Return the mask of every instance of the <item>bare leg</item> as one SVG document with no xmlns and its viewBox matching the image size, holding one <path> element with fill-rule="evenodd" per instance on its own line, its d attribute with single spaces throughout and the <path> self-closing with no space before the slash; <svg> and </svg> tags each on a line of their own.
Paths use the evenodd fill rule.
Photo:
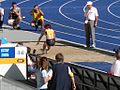
<svg viewBox="0 0 120 90">
<path fill-rule="evenodd" d="M 36 45 L 38 45 L 40 41 L 44 34 L 44 32 L 42 30 L 40 37 L 39 37 Z"/>
<path fill-rule="evenodd" d="M 44 20 L 42 20 L 41 29 L 42 30 L 44 30 Z"/>
<path fill-rule="evenodd" d="M 47 50 L 49 51 L 51 47 L 52 46 L 48 46 L 47 44 L 48 49 Z"/>
<path fill-rule="evenodd" d="M 19 17 L 17 18 L 16 18 L 13 24 L 13 28 L 18 29 L 16 28 L 20 28 L 20 26 L 19 26 L 22 19 Z"/>
<path fill-rule="evenodd" d="M 40 19 L 38 22 L 38 26 L 39 24 L 41 26 L 41 30 L 44 30 L 44 19 Z"/>
<path fill-rule="evenodd" d="M 44 42 L 42 52 L 42 54 L 44 54 L 47 46 L 46 42 Z"/>
</svg>

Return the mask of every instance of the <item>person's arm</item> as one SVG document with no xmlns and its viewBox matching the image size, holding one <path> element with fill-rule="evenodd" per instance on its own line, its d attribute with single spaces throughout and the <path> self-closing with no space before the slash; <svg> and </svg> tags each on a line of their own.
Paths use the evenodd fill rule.
<svg viewBox="0 0 120 90">
<path fill-rule="evenodd" d="M 94 26 L 96 27 L 98 23 L 98 19 L 99 15 L 98 16 L 98 11 L 99 10 L 95 9 L 95 19 Z"/>
<path fill-rule="evenodd" d="M 51 80 L 53 73 L 53 72 L 54 71 L 50 70 L 49 69 L 48 76 L 47 78 L 44 78 L 44 82 L 46 83 L 50 80 Z"/>
<path fill-rule="evenodd" d="M 18 10 L 13 10 L 17 16 L 21 17 L 21 9 L 19 8 L 16 9 Z"/>
<path fill-rule="evenodd" d="M 8 19 L 12 19 L 12 9 L 10 9 L 9 14 L 9 15 Z"/>
<path fill-rule="evenodd" d="M 4 9 L 1 8 L 0 12 L 0 16 L 3 16 L 4 14 Z"/>
<path fill-rule="evenodd" d="M 41 39 L 45 34 L 45 29 L 43 32 L 42 30 L 40 37 L 39 37 L 36 45 L 38 45 Z"/>
<path fill-rule="evenodd" d="M 44 79 L 44 83 L 46 83 L 51 79 L 47 77 L 43 77 Z"/>
<path fill-rule="evenodd" d="M 72 83 L 73 85 L 72 86 L 73 90 L 76 90 L 75 80 L 73 76 L 71 79 L 72 79 Z"/>
<path fill-rule="evenodd" d="M 30 11 L 30 15 L 33 15 L 34 11 L 34 9 Z"/>
<path fill-rule="evenodd" d="M 95 17 L 95 22 L 94 26 L 96 27 L 98 23 L 98 16 Z"/>
<path fill-rule="evenodd" d="M 56 38 L 56 32 L 54 30 L 54 41 Z"/>
<path fill-rule="evenodd" d="M 88 8 L 85 6 L 83 10 L 84 10 L 84 21 L 87 19 L 88 15 Z"/>
<path fill-rule="evenodd" d="M 44 83 L 47 83 L 50 79 L 51 81 L 52 75 L 52 70 L 49 71 L 48 76 L 47 75 L 46 71 L 44 70 L 43 69 L 42 74 L 44 81 Z"/>
<path fill-rule="evenodd" d="M 76 90 L 75 79 L 74 80 L 74 75 L 69 66 L 68 69 L 69 75 L 72 81 L 72 89 L 75 90 Z"/>
<path fill-rule="evenodd" d="M 18 12 L 19 13 L 17 13 L 20 18 L 21 18 L 21 9 L 19 7 Z"/>
<path fill-rule="evenodd" d="M 21 17 L 22 16 L 21 13 L 21 9 L 19 7 L 19 16 Z"/>
<path fill-rule="evenodd" d="M 114 67 L 112 69 L 113 75 L 118 76 L 120 76 L 120 67 L 119 69 L 120 65 L 120 62 L 119 62 L 116 60 L 114 64 Z"/>
<path fill-rule="evenodd" d="M 44 16 L 44 14 L 42 10 L 40 9 L 39 9 L 42 16 Z"/>
</svg>

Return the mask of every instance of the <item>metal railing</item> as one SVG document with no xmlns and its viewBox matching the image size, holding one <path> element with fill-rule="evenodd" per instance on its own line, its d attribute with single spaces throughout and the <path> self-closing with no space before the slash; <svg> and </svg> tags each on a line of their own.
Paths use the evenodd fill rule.
<svg viewBox="0 0 120 90">
<path fill-rule="evenodd" d="M 72 68 L 72 70 L 74 73 L 76 83 L 77 89 L 78 90 L 120 90 L 120 78 L 118 77 L 107 74 L 107 72 L 99 71 L 101 70 L 94 69 L 80 65 L 79 65 L 72 63 L 65 63 L 68 65 Z M 56 61 L 49 59 L 50 64 L 51 66 L 56 63 Z"/>
<path fill-rule="evenodd" d="M 72 68 L 75 75 L 76 82 L 77 88 L 79 90 L 120 90 L 120 79 L 119 77 L 111 76 L 113 75 L 108 75 L 107 73 L 92 69 L 84 67 L 84 66 L 72 64 L 73 63 L 65 63 L 67 64 Z"/>
</svg>

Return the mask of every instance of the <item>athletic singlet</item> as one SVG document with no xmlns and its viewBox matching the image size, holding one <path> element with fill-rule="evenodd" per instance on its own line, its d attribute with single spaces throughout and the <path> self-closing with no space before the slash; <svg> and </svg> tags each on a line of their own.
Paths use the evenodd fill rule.
<svg viewBox="0 0 120 90">
<path fill-rule="evenodd" d="M 41 19 L 43 20 L 44 19 L 43 14 L 42 16 L 40 9 L 38 12 L 34 12 L 34 11 L 33 9 L 31 13 L 33 16 L 33 20 L 36 21 L 37 21 Z"/>
<path fill-rule="evenodd" d="M 47 29 L 45 30 L 47 39 L 55 39 L 55 34 L 53 29 Z"/>
<path fill-rule="evenodd" d="M 19 16 L 14 12 L 13 8 L 11 9 L 10 10 L 10 17 L 13 19 L 15 19 Z M 16 7 L 15 11 L 20 14 L 21 14 L 21 9 L 18 7 Z"/>
</svg>

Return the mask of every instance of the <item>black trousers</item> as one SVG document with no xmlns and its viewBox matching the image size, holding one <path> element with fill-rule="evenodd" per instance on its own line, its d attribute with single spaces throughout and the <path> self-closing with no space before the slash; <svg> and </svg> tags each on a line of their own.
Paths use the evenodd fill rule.
<svg viewBox="0 0 120 90">
<path fill-rule="evenodd" d="M 2 28 L 3 22 L 4 21 L 0 21 L 0 28 Z"/>
</svg>

